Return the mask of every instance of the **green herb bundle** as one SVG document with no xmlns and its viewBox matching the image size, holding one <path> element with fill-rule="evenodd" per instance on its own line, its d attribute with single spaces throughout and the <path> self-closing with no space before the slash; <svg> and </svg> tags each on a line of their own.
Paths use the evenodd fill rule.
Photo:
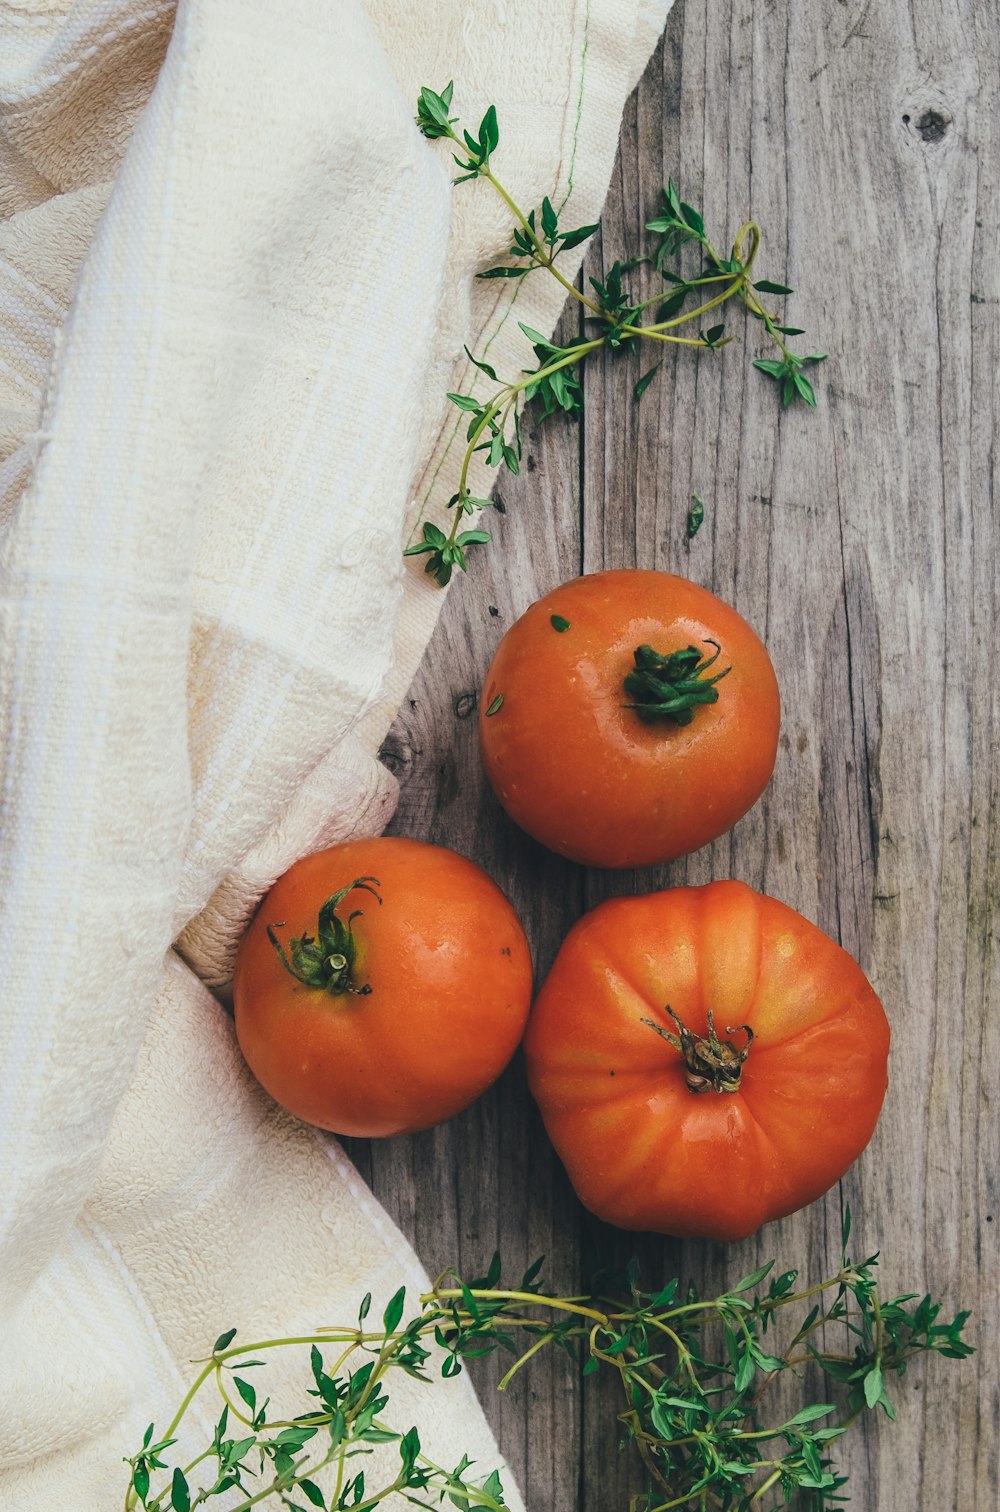
<svg viewBox="0 0 1000 1512">
<path fill-rule="evenodd" d="M 531 347 L 535 365 L 507 380 L 465 348 L 470 361 L 495 387 L 488 397 L 452 392 L 447 397 L 468 417 L 465 448 L 457 485 L 447 504 L 455 513 L 448 533 L 429 520 L 423 523 L 421 539 L 406 547 L 406 555 L 426 555 L 426 571 L 443 587 L 456 569 L 467 570 L 467 550 L 490 541 L 490 534 L 469 521 L 491 505 L 491 500 L 471 494 L 469 469 L 474 454 L 484 453 L 488 464 L 518 474 L 523 448 L 521 417 L 524 405 L 535 399 L 537 423 L 559 413 L 575 417 L 583 410 L 584 397 L 577 370 L 586 358 L 601 350 L 626 351 L 646 342 L 715 351 L 731 341 L 724 323 L 704 323 L 734 298 L 763 327 L 779 355 L 755 361 L 754 366 L 778 383 L 785 407 L 797 400 L 815 408 L 815 393 L 803 369 L 824 360 L 825 354 L 797 355 L 785 340 L 805 333 L 766 309 L 759 295 L 786 296 L 794 292 L 784 284 L 750 279 L 762 240 L 759 226 L 751 220 L 741 226 L 726 257 L 708 239 L 700 212 L 681 200 L 672 179 L 664 189 L 662 211 L 645 225 L 660 241 L 649 252 L 624 262 L 617 261 L 598 278 L 591 275 L 586 293 L 565 277 L 557 262 L 561 254 L 579 246 L 600 228 L 598 223 L 565 229 L 550 197 L 525 213 L 492 170 L 500 138 L 496 109 L 489 106 L 474 137 L 451 115 L 453 84 L 439 92 L 422 88 L 417 105 L 417 124 L 426 138 L 450 142 L 459 172 L 455 184 L 484 179 L 507 206 L 514 221 L 507 260 L 478 274 L 481 279 L 521 279 L 543 269 L 582 307 L 585 333 L 562 347 L 527 325 L 520 326 Z M 650 298 L 636 301 L 627 284 L 629 273 L 650 262 L 666 286 Z M 692 277 L 684 277 L 668 264 L 690 243 L 698 249 L 703 267 Z M 659 370 L 658 362 L 637 381 L 633 395 L 640 400 Z M 697 334 L 681 334 L 686 325 Z"/>
<path fill-rule="evenodd" d="M 539 1261 L 510 1289 L 501 1288 L 498 1256 L 483 1277 L 467 1282 L 447 1271 L 407 1321 L 404 1290 L 392 1297 L 377 1328 L 369 1323 L 371 1297 L 363 1299 L 356 1326 L 321 1328 L 315 1334 L 234 1345 L 235 1329 L 222 1334 L 164 1433 L 150 1425 L 140 1448 L 131 1458 L 125 1512 L 188 1512 L 226 1494 L 229 1512 L 243 1512 L 266 1501 L 299 1512 L 367 1512 L 395 1494 L 417 1507 L 504 1508 L 502 1481 L 495 1472 L 480 1480 L 467 1456 L 448 1468 L 425 1454 L 417 1429 L 392 1424 L 389 1380 L 395 1371 L 426 1381 L 458 1375 L 467 1360 L 501 1349 L 514 1357 L 500 1389 L 542 1349 L 555 1344 L 582 1361 L 584 1373 L 609 1370 L 621 1380 L 623 1445 L 634 1447 L 645 1469 L 648 1489 L 632 1501 L 630 1512 L 667 1512 L 674 1508 L 751 1512 L 784 1505 L 824 1512 L 847 1499 L 830 1450 L 853 1422 L 877 1409 L 893 1419 L 890 1386 L 914 1357 L 929 1353 L 960 1361 L 974 1351 L 962 1336 L 968 1313 L 940 1322 L 941 1306 L 928 1295 L 879 1296 L 874 1255 L 856 1265 L 846 1254 L 851 1222 L 847 1213 L 840 1268 L 827 1279 L 797 1290 L 798 1273 L 768 1263 L 711 1300 L 674 1280 L 652 1294 L 630 1277 L 626 1300 L 551 1296 L 538 1288 Z M 268 1418 L 269 1402 L 246 1376 L 268 1352 L 285 1347 L 308 1351 L 304 1409 L 292 1418 Z M 170 1462 L 178 1428 L 199 1391 L 214 1384 L 223 1405 L 211 1443 L 183 1464 Z M 768 1389 L 778 1377 L 816 1364 L 829 1380 L 829 1400 L 807 1401 L 793 1414 L 768 1417 Z M 394 1446 L 390 1467 L 373 1474 L 366 1457 L 387 1444 Z"/>
</svg>

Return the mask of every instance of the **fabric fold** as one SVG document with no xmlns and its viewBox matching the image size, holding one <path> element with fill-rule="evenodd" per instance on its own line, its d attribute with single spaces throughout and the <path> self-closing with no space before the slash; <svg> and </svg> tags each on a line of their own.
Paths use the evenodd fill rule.
<svg viewBox="0 0 1000 1512">
<path fill-rule="evenodd" d="M 387 0 L 181 0 L 83 0 L 58 10 L 0 3 L 0 593 L 0 1171 L 0 1329 L 5 1343 L 0 1424 L 0 1503 L 28 1512 L 63 1504 L 95 1512 L 121 1504 L 123 1452 L 177 1403 L 190 1360 L 226 1325 L 279 1331 L 355 1308 L 360 1292 L 425 1284 L 420 1264 L 332 1142 L 287 1120 L 249 1080 L 211 987 L 225 986 L 237 938 L 264 888 L 301 853 L 350 834 L 380 832 L 392 811 L 395 785 L 376 754 L 435 623 L 444 596 L 400 550 L 425 517 L 443 520 L 460 424 L 443 395 L 481 382 L 462 350 L 489 348 L 499 370 L 518 370 L 527 356 L 517 321 L 552 330 L 561 290 L 539 274 L 514 291 L 474 278 L 509 245 L 508 212 L 478 184 L 452 193 L 448 152 L 421 139 L 412 119 L 418 87 L 456 80 L 456 103 L 469 121 L 494 101 L 502 124 L 504 177 L 528 207 L 550 193 L 578 225 L 596 220 L 614 156 L 621 108 L 661 26 L 666 5 L 563 0 L 545 10 L 513 0 L 497 16 L 504 46 L 486 51 L 460 0 L 402 7 Z M 496 1463 L 496 1447 L 467 1385 L 400 1396 L 444 1456 Z M 49 1331 L 63 1353 L 57 1377 L 38 1341 Z"/>
</svg>

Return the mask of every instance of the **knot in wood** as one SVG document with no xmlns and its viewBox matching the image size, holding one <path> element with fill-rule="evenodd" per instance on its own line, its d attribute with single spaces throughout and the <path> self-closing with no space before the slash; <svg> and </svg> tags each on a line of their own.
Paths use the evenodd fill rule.
<svg viewBox="0 0 1000 1512">
<path fill-rule="evenodd" d="M 916 135 L 925 145 L 934 146 L 943 141 L 953 123 L 954 118 L 942 104 L 935 104 L 903 114 L 902 118 L 904 126 L 911 127 Z"/>
<path fill-rule="evenodd" d="M 925 143 L 934 143 L 942 140 L 952 121 L 934 109 L 928 109 L 921 116 L 916 124 L 916 130 Z"/>
</svg>

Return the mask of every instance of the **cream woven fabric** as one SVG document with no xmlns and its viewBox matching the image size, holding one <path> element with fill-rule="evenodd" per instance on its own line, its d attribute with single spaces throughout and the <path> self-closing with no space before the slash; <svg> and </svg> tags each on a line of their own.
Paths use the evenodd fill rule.
<svg viewBox="0 0 1000 1512">
<path fill-rule="evenodd" d="M 379 832 L 392 812 L 393 785 L 374 755 L 421 656 L 443 596 L 416 567 L 403 571 L 400 544 L 442 500 L 432 485 L 458 431 L 445 390 L 476 388 L 463 343 L 513 371 L 525 360 L 516 317 L 550 331 L 560 303 L 552 280 L 474 283 L 473 274 L 509 243 L 508 216 L 483 185 L 452 195 L 447 151 L 420 138 L 411 119 L 418 86 L 456 80 L 456 105 L 473 121 L 492 100 L 500 111 L 502 174 L 528 206 L 550 192 L 574 225 L 597 218 L 614 155 L 621 108 L 661 28 L 668 0 L 491 0 L 181 0 L 0 0 L 0 1094 L 0 1506 L 13 1512 L 109 1512 L 122 1504 L 124 1454 L 178 1402 L 191 1367 L 221 1328 L 237 1323 L 244 1338 L 351 1318 L 366 1289 L 380 1307 L 402 1280 L 419 1290 L 421 1266 L 334 1144 L 279 1113 L 246 1076 L 212 987 L 226 982 L 238 933 L 260 893 L 296 856 L 346 834 Z M 453 1463 L 466 1448 L 486 1471 L 498 1454 L 469 1388 L 402 1384 L 393 1399 L 435 1453 Z"/>
</svg>

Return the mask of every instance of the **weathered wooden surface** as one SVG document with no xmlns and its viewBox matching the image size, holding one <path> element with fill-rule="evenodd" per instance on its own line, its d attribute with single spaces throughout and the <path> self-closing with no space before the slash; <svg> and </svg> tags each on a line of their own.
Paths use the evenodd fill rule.
<svg viewBox="0 0 1000 1512">
<path fill-rule="evenodd" d="M 432 1271 L 450 1261 L 478 1271 L 499 1248 L 512 1272 L 544 1252 L 549 1283 L 573 1288 L 591 1252 L 619 1262 L 636 1253 L 650 1281 L 679 1272 L 710 1288 L 772 1256 L 817 1275 L 835 1260 L 843 1203 L 853 1206 L 859 1248 L 882 1250 L 888 1286 L 932 1290 L 973 1311 L 979 1353 L 970 1362 L 914 1368 L 899 1392 L 899 1423 L 852 1433 L 841 1450 L 856 1507 L 889 1512 L 988 1512 L 999 1505 L 996 1436 L 1000 1415 L 996 1331 L 1000 1302 L 997 1196 L 997 986 L 1000 704 L 994 671 L 1000 606 L 994 486 L 1000 352 L 1000 24 L 996 6 L 973 0 L 893 0 L 785 7 L 772 0 L 678 0 L 661 46 L 628 109 L 596 259 L 631 255 L 668 172 L 723 238 L 751 213 L 765 230 L 762 272 L 797 289 L 787 312 L 831 358 L 816 374 L 820 410 L 779 413 L 774 388 L 749 366 L 761 346 L 756 328 L 718 357 L 671 356 L 637 409 L 635 356 L 587 370 L 584 426 L 552 426 L 530 439 L 528 468 L 501 486 L 506 511 L 495 546 L 454 589 L 424 667 L 385 750 L 404 785 L 395 830 L 448 844 L 482 862 L 520 907 L 543 975 L 572 920 L 607 893 L 735 875 L 799 908 L 857 955 L 883 996 L 894 1030 L 891 1091 L 873 1144 L 837 1191 L 744 1244 L 727 1248 L 615 1233 L 583 1214 L 547 1144 L 517 1065 L 467 1114 L 424 1136 L 374 1145 L 351 1141 L 349 1151 Z M 575 572 L 622 564 L 684 572 L 732 601 L 765 637 L 783 688 L 784 725 L 777 770 L 766 797 L 732 834 L 685 862 L 637 874 L 593 874 L 541 852 L 503 817 L 479 774 L 473 713 L 480 680 L 503 630 L 533 598 Z M 614 1402 L 560 1357 L 538 1360 L 499 1398 L 487 1366 L 476 1375 L 486 1407 L 533 1512 L 624 1512 L 639 1480 L 618 1449 Z M 692 491 L 706 500 L 706 524 L 689 546 L 683 527 Z"/>
</svg>

